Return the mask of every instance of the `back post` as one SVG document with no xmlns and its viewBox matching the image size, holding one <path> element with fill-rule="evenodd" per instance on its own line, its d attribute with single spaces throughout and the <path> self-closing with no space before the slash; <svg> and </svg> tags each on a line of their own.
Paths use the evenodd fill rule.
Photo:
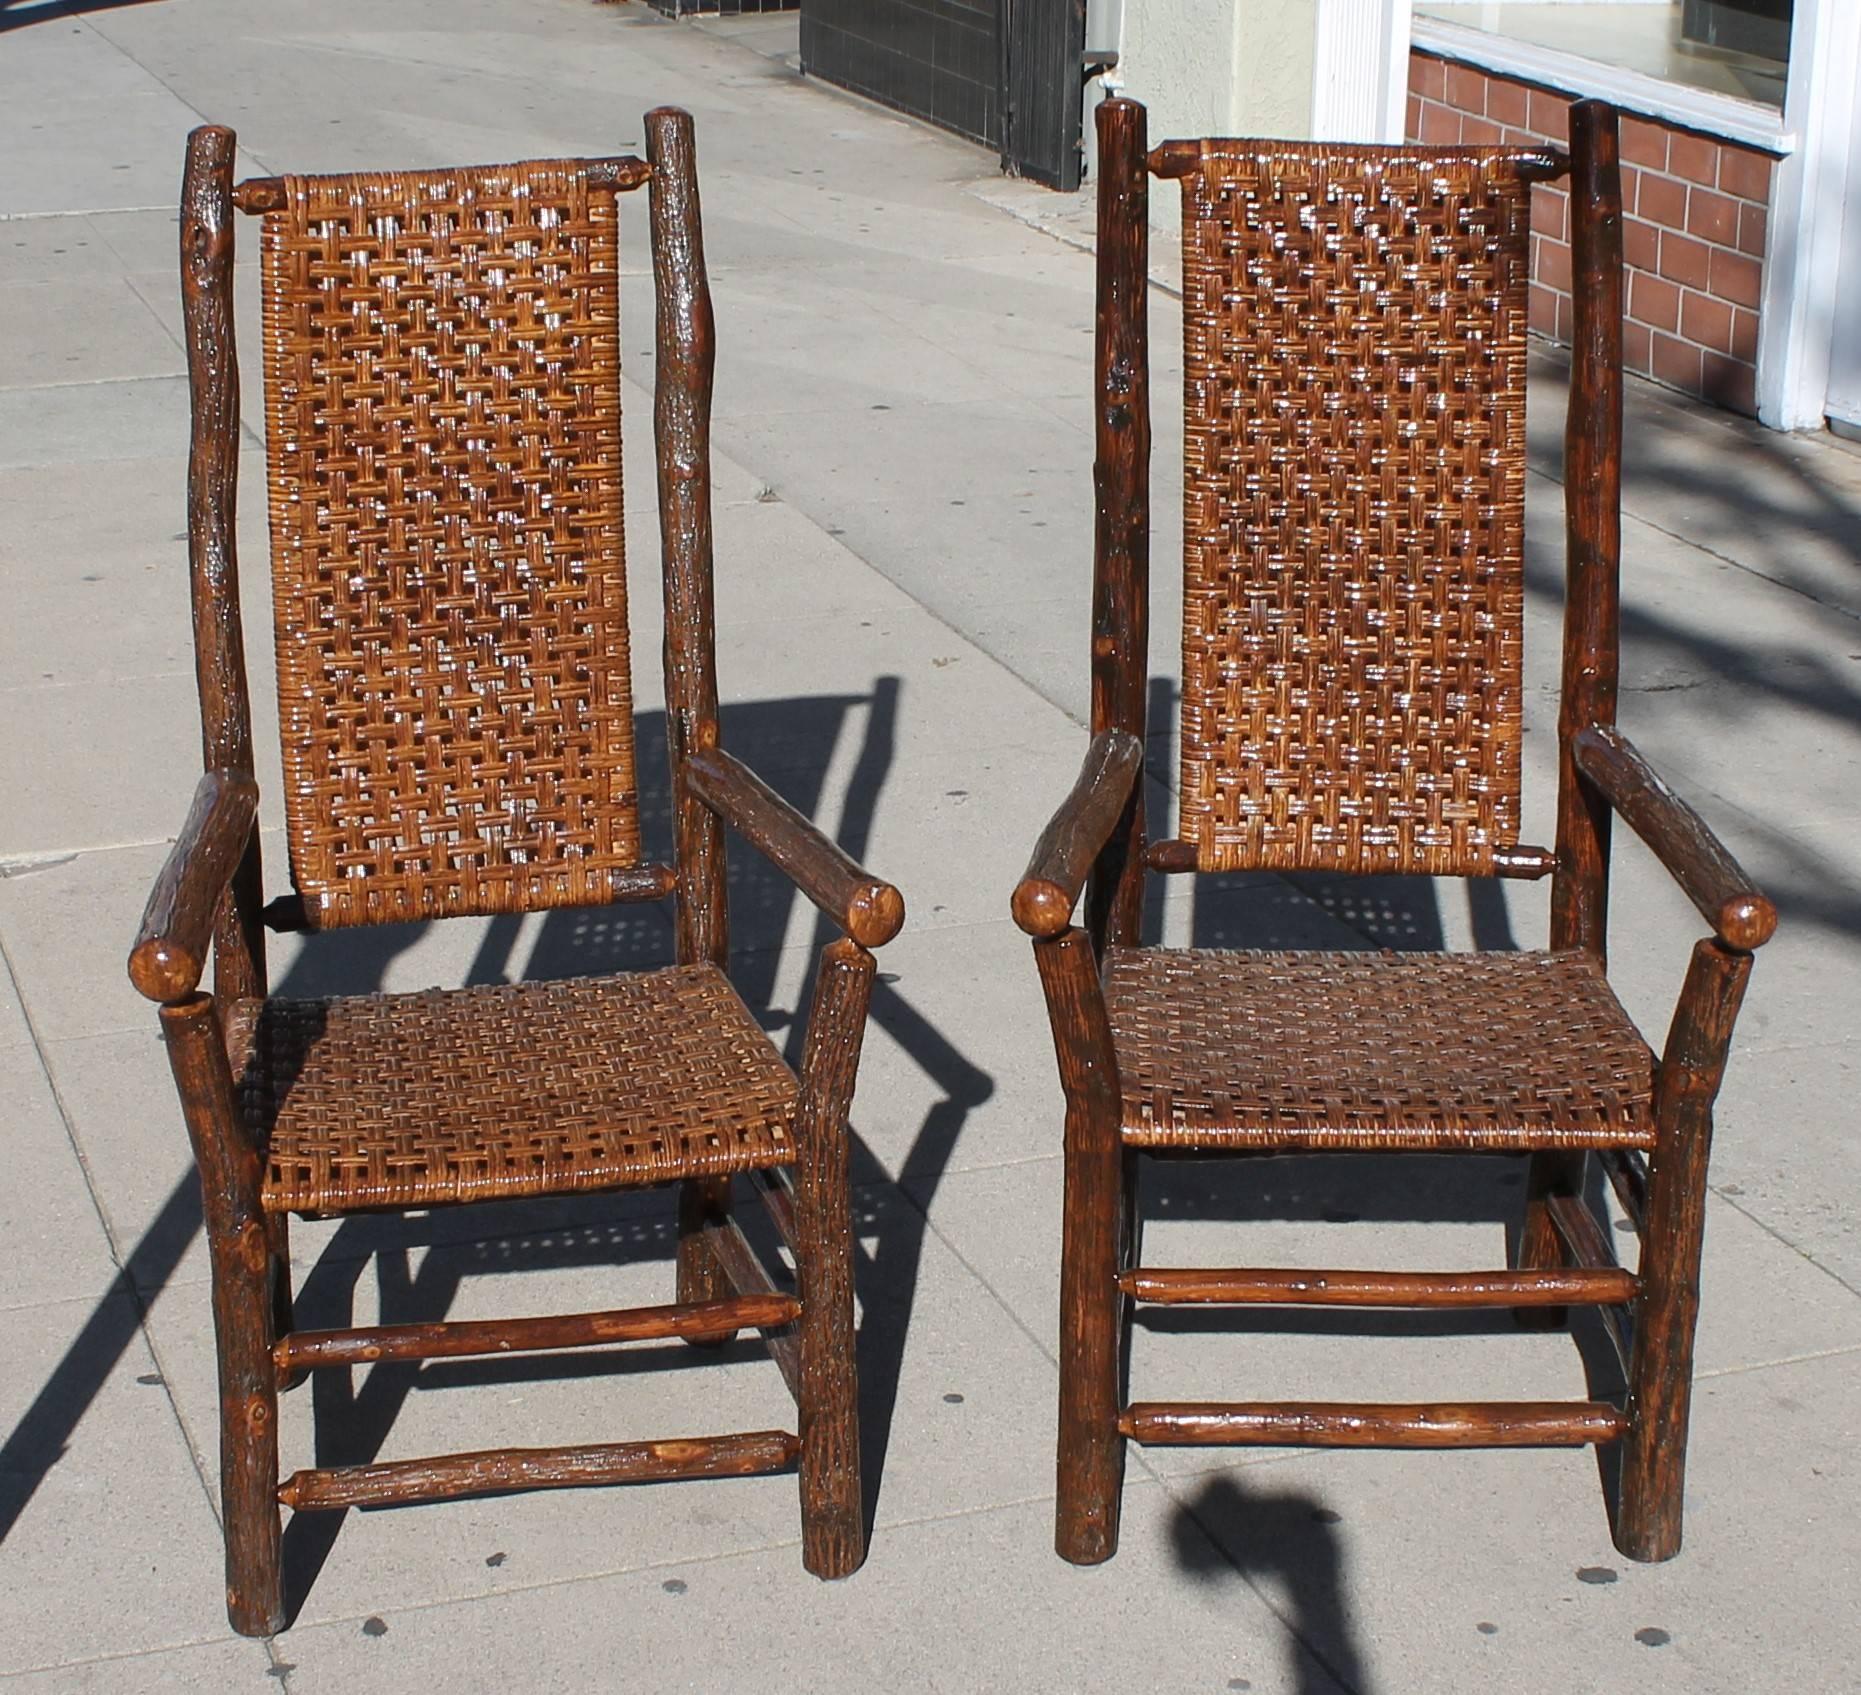
<svg viewBox="0 0 1861 1695">
<path fill-rule="evenodd" d="M 1565 445 L 1567 574 L 1560 712 L 1556 852 L 1551 894 L 1550 943 L 1554 950 L 1581 949 L 1593 955 L 1599 971 L 1605 965 L 1611 816 L 1609 802 L 1579 773 L 1572 744 L 1579 730 L 1615 723 L 1619 667 L 1619 587 L 1622 424 L 1622 218 L 1617 112 L 1606 103 L 1587 99 L 1570 108 L 1574 328 Z M 1552 1197 L 1581 1195 L 1586 1177 L 1583 1153 L 1540 1152 L 1532 1157 L 1517 1261 L 1522 1269 L 1545 1269 L 1564 1263 L 1564 1249 L 1547 1207 Z M 1522 1327 L 1562 1326 L 1565 1309 L 1550 1307 L 1515 1312 Z"/>
<path fill-rule="evenodd" d="M 1149 475 L 1151 444 L 1148 380 L 1148 179 L 1146 110 L 1139 102 L 1114 97 L 1099 104 L 1097 115 L 1099 185 L 1097 238 L 1095 526 L 1091 730 L 1094 737 L 1112 728 L 1145 737 L 1148 676 Z M 1094 867 L 1086 893 L 1086 927 L 1101 961 L 1106 945 L 1133 946 L 1139 941 L 1144 888 L 1145 782 L 1140 771 L 1124 815 Z"/>
<path fill-rule="evenodd" d="M 728 955 L 727 885 L 722 821 L 689 788 L 686 758 L 719 744 L 713 576 L 714 553 L 710 475 L 710 427 L 715 351 L 714 320 L 703 251 L 692 117 L 680 108 L 662 107 L 649 112 L 645 121 L 656 311 L 655 430 L 665 612 L 664 659 L 665 710 L 676 877 L 676 938 L 679 963 L 726 966 Z M 679 1185 L 677 1299 L 682 1302 L 724 1299 L 735 1292 L 704 1232 L 729 1214 L 730 1179 L 698 1178 Z M 701 1344 L 720 1347 L 732 1338 L 724 1334 Z"/>
<path fill-rule="evenodd" d="M 229 128 L 207 124 L 188 136 L 181 205 L 180 266 L 191 405 L 188 495 L 190 587 L 205 770 L 228 770 L 250 779 L 254 773 L 250 707 L 244 655 L 236 547 L 236 501 L 240 421 L 238 372 L 233 311 L 234 206 L 232 188 L 236 138 Z M 266 992 L 260 845 L 257 821 L 215 922 L 214 987 L 221 1000 L 264 996 Z"/>
<path fill-rule="evenodd" d="M 1605 961 L 1610 821 L 1610 806 L 1577 770 L 1572 743 L 1578 730 L 1615 724 L 1619 665 L 1619 585 L 1622 428 L 1622 221 L 1617 115 L 1613 107 L 1592 99 L 1570 109 L 1574 326 L 1565 448 L 1567 583 L 1559 736 L 1557 859 L 1552 888 L 1551 945 L 1554 949 L 1582 948 Z"/>
</svg>

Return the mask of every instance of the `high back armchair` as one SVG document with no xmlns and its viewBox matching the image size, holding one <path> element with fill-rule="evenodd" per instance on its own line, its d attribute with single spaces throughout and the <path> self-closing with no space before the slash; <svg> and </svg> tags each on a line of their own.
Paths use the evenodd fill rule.
<svg viewBox="0 0 1861 1695">
<path fill-rule="evenodd" d="M 1066 1099 L 1057 1542 L 1064 1558 L 1088 1564 L 1115 1552 L 1125 1443 L 1426 1446 L 1617 1444 L 1620 1457 L 1614 1540 L 1629 1558 L 1659 1561 L 1677 1552 L 1711 1111 L 1752 955 L 1775 928 L 1773 907 L 1616 729 L 1622 298 L 1616 115 L 1594 101 L 1571 110 L 1571 151 L 1176 141 L 1148 150 L 1143 107 L 1118 98 L 1099 106 L 1097 521 L 1092 641 L 1092 740 L 1078 783 L 1039 842 L 1012 909 L 1034 941 Z M 1126 1340 L 1134 1303 L 1516 1309 L 1527 1322 L 1556 1323 L 1570 1303 L 1598 1306 L 1625 1364 L 1626 1399 L 1453 1405 L 1126 1401 Z M 1494 1273 L 1162 1268 L 1140 1263 L 1139 1156 L 1455 1152 L 1529 1155 L 1528 1197 L 1514 1263 Z M 1429 954 L 1169 951 L 1139 944 L 1146 874 L 1230 871 L 1552 878 L 1548 950 Z M 1576 277 L 1566 468 L 1568 554 L 1554 846 L 1520 840 L 1527 250 L 1531 184 L 1568 173 Z M 1150 174 L 1181 183 L 1185 375 L 1181 753 L 1176 828 L 1151 831 L 1144 798 L 1148 564 L 1147 193 Z M 1604 972 L 1611 816 L 1642 835 L 1707 919 L 1658 1058 L 1618 1003 Z M 1588 1155 L 1600 1158 L 1642 1240 L 1637 1270 L 1618 1265 L 1584 1193 Z"/>
<path fill-rule="evenodd" d="M 664 108 L 647 116 L 648 157 L 557 160 L 473 169 L 233 180 L 234 134 L 209 125 L 188 139 L 180 247 L 193 406 L 188 531 L 206 774 L 145 914 L 128 969 L 159 1015 L 201 1175 L 219 1358 L 228 1611 L 237 1631 L 265 1635 L 283 1625 L 280 1503 L 302 1511 L 524 1488 L 746 1474 L 799 1465 L 805 1566 L 825 1578 L 849 1574 L 864 1557 L 856 1404 L 846 1125 L 874 969 L 872 953 L 904 920 L 898 891 L 861 870 L 718 744 L 708 437 L 714 343 L 689 116 Z M 315 1368 L 673 1339 L 715 1343 L 757 1329 L 799 1404 L 797 1429 L 468 1454 L 278 1474 L 277 1392 Z M 677 1300 L 660 1306 L 519 1320 L 307 1331 L 293 1327 L 286 1218 L 678 1184 Z M 669 898 L 676 914 L 676 964 L 629 975 L 301 1002 L 268 996 L 263 934 Z M 658 316 L 655 421 L 665 604 L 665 686 L 673 842 L 669 863 L 646 858 L 639 825 L 621 502 L 618 195 L 648 187 Z M 239 422 L 232 303 L 234 211 L 260 217 L 266 441 L 290 891 L 265 904 L 233 529 Z M 759 850 L 843 930 L 822 954 L 798 1077 L 729 984 L 724 826 Z M 794 1290 L 765 1269 L 729 1209 L 736 1174 L 754 1180 L 797 1262 Z"/>
</svg>

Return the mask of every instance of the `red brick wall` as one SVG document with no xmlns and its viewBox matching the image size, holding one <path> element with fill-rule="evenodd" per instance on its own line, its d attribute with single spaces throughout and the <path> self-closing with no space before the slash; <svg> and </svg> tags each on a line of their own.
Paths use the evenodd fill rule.
<svg viewBox="0 0 1861 1695">
<path fill-rule="evenodd" d="M 1755 365 L 1763 260 L 1773 161 L 1770 155 L 1650 120 L 1623 115 L 1621 138 L 1628 289 L 1624 352 L 1629 369 L 1747 415 L 1755 412 Z M 1411 55 L 1407 137 L 1425 142 L 1566 143 L 1569 96 L 1418 52 Z M 1538 186 L 1533 193 L 1531 324 L 1542 335 L 1567 342 L 1571 327 L 1568 195 L 1560 186 Z"/>
</svg>

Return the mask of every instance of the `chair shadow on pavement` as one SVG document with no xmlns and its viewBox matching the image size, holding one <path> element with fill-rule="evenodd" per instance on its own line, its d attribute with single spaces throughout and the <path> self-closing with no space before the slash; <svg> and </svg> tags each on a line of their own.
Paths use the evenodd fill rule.
<svg viewBox="0 0 1861 1695">
<path fill-rule="evenodd" d="M 380 1323 L 427 1322 L 447 1317 L 467 1276 L 515 1272 L 556 1272 L 663 1261 L 669 1286 L 676 1237 L 670 1191 L 626 1191 L 416 1218 L 357 1216 L 345 1220 L 299 1289 L 297 1321 L 316 1328 L 353 1323 L 356 1295 L 371 1261 L 375 1267 Z M 822 696 L 724 708 L 722 741 L 859 860 L 866 853 L 876 806 L 892 762 L 900 684 L 882 676 L 869 696 Z M 761 1344 L 751 1337 L 700 1355 L 679 1344 L 517 1359 L 460 1360 L 374 1367 L 358 1382 L 349 1371 L 316 1372 L 312 1389 L 317 1466 L 368 1464 L 378 1457 L 410 1393 L 475 1385 L 630 1374 L 762 1358 Z M 856 1286 L 864 1314 L 859 1330 L 863 1470 L 868 1528 L 876 1511 L 927 1223 L 922 1210 L 904 1201 L 858 1136 L 856 1103 L 854 1147 Z M 806 1015 L 774 1002 L 794 987 L 781 970 L 801 942 L 811 958 L 837 931 L 825 918 L 794 934 L 797 893 L 786 878 L 744 842 L 727 840 L 733 983 L 755 1016 L 798 1063 Z M 670 908 L 654 903 L 556 910 L 542 917 L 520 976 L 534 980 L 655 968 L 673 958 Z M 913 1171 L 941 1171 L 970 1108 L 989 1094 L 993 1083 L 923 1018 L 882 972 L 870 1015 L 945 1091 L 917 1134 Z M 287 1614 L 295 1617 L 342 1530 L 344 1513 L 293 1514 L 285 1531 Z M 636 720 L 647 854 L 669 853 L 662 716 L 645 712 Z M 485 926 L 466 982 L 511 981 L 522 920 L 495 919 Z M 779 1281 L 784 1263 L 772 1229 L 747 1184 L 737 1184 L 735 1210 Z M 823 818 L 824 782 L 846 737 L 864 724 L 836 818 Z M 350 960 L 295 970 L 278 992 L 339 992 Z M 812 973 L 794 992 L 795 1008 L 807 1007 Z M 470 1235 L 462 1241 L 447 1228 L 456 1218 Z M 353 947 L 347 936 L 318 939 Z"/>
<path fill-rule="evenodd" d="M 375 1266 L 379 1323 L 443 1320 L 468 1276 L 665 1261 L 669 1292 L 675 1234 L 670 1190 L 632 1191 L 417 1214 L 347 1216 L 297 1285 L 296 1322 L 315 1329 L 352 1323 L 363 1274 Z M 723 709 L 723 740 L 856 858 L 864 856 L 895 744 L 900 682 L 881 676 L 870 694 L 767 701 Z M 127 1350 L 201 1228 L 198 1180 L 190 1162 L 98 1305 L 0 1449 L 0 1542 L 4 1540 Z M 410 1393 L 476 1383 L 620 1375 L 762 1355 L 753 1337 L 700 1356 L 680 1344 L 538 1357 L 377 1365 L 360 1378 L 340 1369 L 310 1375 L 317 1466 L 367 1464 L 377 1458 Z M 928 1222 L 922 1207 L 905 1199 L 856 1133 L 853 1150 L 863 1445 L 868 1527 L 876 1509 Z M 797 895 L 792 885 L 745 842 L 728 842 L 734 983 L 754 1014 L 798 1060 L 805 1018 L 773 1002 L 790 936 Z M 554 911 L 540 918 L 521 976 L 530 980 L 655 968 L 673 960 L 670 908 L 655 903 Z M 937 1030 L 881 970 L 870 1016 L 943 1090 L 918 1130 L 908 1162 L 915 1176 L 935 1185 L 970 1110 L 992 1092 L 993 1082 Z M 428 934 L 426 924 L 356 928 L 308 938 L 272 992 L 296 998 L 381 991 L 397 958 Z M 344 1512 L 292 1514 L 285 1531 L 287 1616 L 294 1619 L 340 1533 Z M 646 853 L 669 854 L 663 715 L 647 711 L 636 720 Z M 509 982 L 524 920 L 498 917 L 485 925 L 465 983 Z M 837 819 L 821 818 L 825 777 L 850 726 L 862 732 Z M 739 1184 L 737 1212 L 773 1270 L 782 1266 L 759 1203 Z M 812 925 L 811 952 L 836 933 L 824 918 Z M 811 980 L 796 990 L 795 1007 L 807 1006 Z M 186 1146 L 176 1110 L 177 1150 Z"/>
</svg>

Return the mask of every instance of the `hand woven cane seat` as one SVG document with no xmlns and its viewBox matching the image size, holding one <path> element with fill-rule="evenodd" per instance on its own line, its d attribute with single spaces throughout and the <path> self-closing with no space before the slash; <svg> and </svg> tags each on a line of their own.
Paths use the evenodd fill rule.
<svg viewBox="0 0 1861 1695">
<path fill-rule="evenodd" d="M 1576 951 L 1452 954 L 1234 952 L 1110 949 L 1105 991 L 1121 1082 L 1123 1138 L 1130 1145 L 1151 1149 L 1489 1151 L 1653 1145 L 1653 1056 L 1590 957 Z"/>
<path fill-rule="evenodd" d="M 719 969 L 702 964 L 618 977 L 305 1001 L 242 1001 L 228 1022 L 241 1109 L 268 1156 L 262 1194 L 266 1211 L 330 1212 L 559 1194 L 792 1164 L 796 1080 Z"/>
</svg>

